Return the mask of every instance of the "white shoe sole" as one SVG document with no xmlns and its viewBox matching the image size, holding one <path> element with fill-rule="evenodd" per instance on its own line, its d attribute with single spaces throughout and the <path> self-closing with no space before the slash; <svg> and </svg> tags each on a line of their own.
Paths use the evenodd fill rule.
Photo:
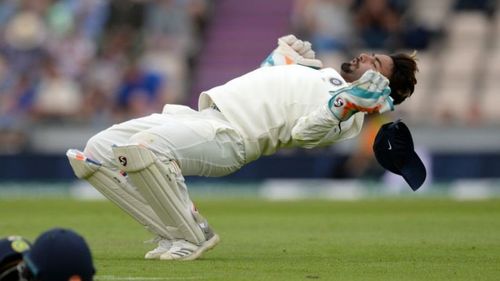
<svg viewBox="0 0 500 281">
<path fill-rule="evenodd" d="M 195 251 L 190 255 L 178 258 L 173 256 L 168 253 L 166 253 L 160 256 L 160 260 L 168 260 L 183 261 L 187 261 L 194 260 L 198 258 L 205 252 L 213 248 L 220 242 L 220 238 L 217 234 L 213 234 L 215 235 L 210 239 L 206 241 Z"/>
<path fill-rule="evenodd" d="M 159 259 L 161 255 L 165 253 L 166 252 L 168 251 L 166 251 L 164 252 L 152 254 L 148 253 L 147 252 L 144 258 L 145 259 Z"/>
<path fill-rule="evenodd" d="M 160 259 L 160 256 L 166 253 L 167 251 L 168 253 L 168 249 L 163 250 L 165 251 L 158 251 L 153 253 L 153 251 L 151 251 L 145 254 L 144 258 L 147 259 Z"/>
</svg>

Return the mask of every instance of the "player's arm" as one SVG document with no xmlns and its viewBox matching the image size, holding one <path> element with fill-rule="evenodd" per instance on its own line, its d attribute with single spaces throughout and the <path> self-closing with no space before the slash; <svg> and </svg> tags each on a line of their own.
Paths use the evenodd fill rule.
<svg viewBox="0 0 500 281">
<path fill-rule="evenodd" d="M 293 35 L 289 35 L 278 38 L 278 47 L 261 63 L 261 67 L 281 65 L 297 64 L 302 65 L 316 69 L 322 68 L 322 62 L 315 58 L 315 53 L 312 49 L 311 43 L 307 41 L 303 41 L 297 38 Z"/>
<path fill-rule="evenodd" d="M 297 123 L 292 129 L 292 139 L 303 147 L 306 148 L 311 148 L 328 145 L 356 136 L 361 129 L 363 114 L 356 114 L 344 122 L 340 122 L 337 118 L 332 115 L 327 105 L 324 105 L 307 115 L 300 118 Z"/>
<path fill-rule="evenodd" d="M 364 113 L 382 113 L 393 109 L 393 104 L 390 95 L 389 81 L 384 76 L 377 72 L 370 70 L 365 73 L 360 79 L 347 86 L 340 89 L 332 93 L 332 97 L 327 104 L 321 106 L 307 115 L 300 118 L 297 123 L 292 129 L 292 138 L 304 147 L 309 148 L 327 145 L 356 136 L 360 131 Z"/>
</svg>

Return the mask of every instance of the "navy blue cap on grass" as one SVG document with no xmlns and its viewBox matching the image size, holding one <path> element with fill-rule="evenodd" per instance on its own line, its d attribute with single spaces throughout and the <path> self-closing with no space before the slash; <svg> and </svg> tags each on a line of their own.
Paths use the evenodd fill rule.
<svg viewBox="0 0 500 281">
<path fill-rule="evenodd" d="M 23 256 L 27 267 L 36 280 L 43 281 L 92 281 L 95 271 L 90 250 L 86 242 L 83 237 L 73 231 L 68 229 L 54 228 L 43 233 L 36 239 L 30 251 Z"/>
<path fill-rule="evenodd" d="M 18 272 L 15 267 L 22 261 L 23 257 L 23 253 L 29 250 L 30 246 L 29 241 L 24 238 L 20 236 L 10 236 L 0 240 L 0 280 L 4 281 L 13 280 L 18 280 Z"/>
<path fill-rule="evenodd" d="M 399 120 L 397 121 L 384 124 L 379 130 L 374 142 L 373 148 L 375 156 L 380 165 L 386 169 L 396 174 L 401 175 L 415 192 L 424 182 L 426 177 L 426 169 L 422 161 L 414 150 L 414 143 L 409 129 L 404 123 Z"/>
<path fill-rule="evenodd" d="M 22 260 L 22 253 L 30 249 L 30 245 L 29 241 L 24 238 L 20 236 L 9 236 L 0 240 L 0 268 L 5 264 L 17 259 L 18 260 Z"/>
</svg>

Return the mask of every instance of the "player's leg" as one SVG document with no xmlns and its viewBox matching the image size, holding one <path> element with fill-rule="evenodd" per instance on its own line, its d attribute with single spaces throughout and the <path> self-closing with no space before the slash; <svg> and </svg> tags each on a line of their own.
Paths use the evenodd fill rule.
<svg viewBox="0 0 500 281">
<path fill-rule="evenodd" d="M 113 158 L 112 146 L 127 143 L 130 137 L 140 131 L 163 124 L 165 116 L 158 114 L 153 115 L 129 121 L 111 127 L 101 132 L 90 139 L 87 144 L 84 153 L 74 150 L 69 150 L 67 154 L 68 158 L 73 169 L 78 178 L 86 180 L 90 183 L 107 198 L 123 210 L 129 215 L 157 236 L 158 247 L 145 254 L 146 259 L 157 258 L 171 247 L 171 241 L 179 237 L 174 228 L 164 225 L 142 196 L 119 169 L 116 164 Z"/>
<path fill-rule="evenodd" d="M 159 245 L 145 254 L 145 259 L 156 259 L 169 250 L 172 245 L 172 241 L 177 240 L 183 236 L 177 233 L 176 229 L 163 224 L 143 198 L 129 182 L 126 176 L 119 172 L 103 166 L 99 163 L 87 158 L 83 153 L 77 150 L 72 149 L 67 152 L 67 156 L 74 171 L 78 178 L 88 181 L 109 200 L 118 206 L 157 237 L 154 241 Z"/>
<path fill-rule="evenodd" d="M 130 178 L 143 196 L 165 225 L 177 225 L 178 231 L 184 235 L 183 239 L 174 241 L 174 246 L 167 252 L 160 259 L 190 260 L 198 258 L 203 252 L 215 246 L 219 239 L 217 235 L 213 233 L 205 219 L 198 213 L 193 211 L 192 206 L 183 177 L 184 171 L 189 174 L 212 176 L 224 175 L 236 171 L 244 164 L 244 156 L 241 138 L 228 124 L 197 112 L 192 118 L 180 118 L 171 120 L 163 125 L 139 133 L 132 137 L 130 145 L 114 147 L 113 150 L 122 170 L 126 171 Z"/>
<path fill-rule="evenodd" d="M 176 231 L 182 235 L 181 239 L 176 239 L 186 241 L 178 252 L 178 257 L 189 257 L 192 259 L 197 258 L 204 251 L 214 246 L 218 242 L 219 238 L 211 229 L 206 221 L 198 221 L 193 214 L 193 205 L 188 196 L 183 181 L 178 177 L 182 177 L 180 170 L 175 161 L 160 161 L 152 151 L 139 145 L 130 145 L 112 148 L 119 160 L 131 180 L 139 187 L 139 191 L 148 202 L 151 207 L 159 217 L 164 225 L 176 226 Z"/>
<path fill-rule="evenodd" d="M 144 200 L 140 194 L 138 194 L 128 182 L 127 178 L 119 172 L 103 166 L 99 163 L 86 157 L 83 152 L 73 149 L 67 150 L 67 156 L 75 174 L 79 178 L 87 181 L 91 184 L 108 199 L 123 209 L 128 214 L 134 218 L 152 232 L 156 233 L 168 238 L 174 239 L 171 233 L 166 228 L 162 226 L 161 222 Z"/>
</svg>

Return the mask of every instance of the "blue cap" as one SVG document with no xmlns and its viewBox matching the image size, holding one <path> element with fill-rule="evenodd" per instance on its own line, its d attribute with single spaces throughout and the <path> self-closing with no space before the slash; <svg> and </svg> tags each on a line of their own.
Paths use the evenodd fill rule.
<svg viewBox="0 0 500 281">
<path fill-rule="evenodd" d="M 95 273 L 90 250 L 86 242 L 83 237 L 71 230 L 59 228 L 54 228 L 43 233 L 37 238 L 30 251 L 24 255 L 24 260 L 28 269 L 35 278 L 40 281 L 64 281 L 73 280 L 90 281 Z"/>
<path fill-rule="evenodd" d="M 18 280 L 18 273 L 16 270 L 12 270 L 22 261 L 23 257 L 23 253 L 29 250 L 30 246 L 29 241 L 20 236 L 10 236 L 6 238 L 0 239 L 0 280 Z"/>
<path fill-rule="evenodd" d="M 426 169 L 422 161 L 414 150 L 414 143 L 409 129 L 404 123 L 399 120 L 384 124 L 379 130 L 374 142 L 373 148 L 375 156 L 380 165 L 386 169 L 396 174 L 401 175 L 415 192 L 424 182 L 426 177 Z"/>
</svg>

